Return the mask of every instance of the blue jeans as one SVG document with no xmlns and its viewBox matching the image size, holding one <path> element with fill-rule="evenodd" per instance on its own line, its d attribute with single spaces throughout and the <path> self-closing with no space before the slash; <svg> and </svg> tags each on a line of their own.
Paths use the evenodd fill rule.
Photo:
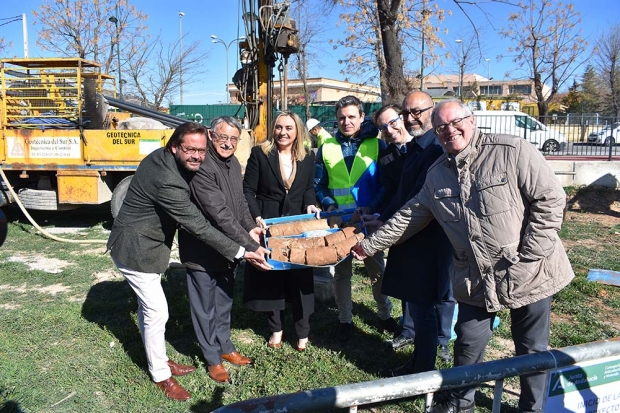
<svg viewBox="0 0 620 413">
<path fill-rule="evenodd" d="M 414 373 L 417 373 L 434 370 L 438 343 L 438 331 L 435 305 L 431 304 L 426 304 L 422 305 L 409 302 L 407 305 L 409 312 L 408 312 L 415 326 L 415 331 L 413 361 Z"/>
<path fill-rule="evenodd" d="M 449 287 L 445 295 L 441 298 L 441 302 L 435 305 L 438 325 L 438 337 L 439 345 L 448 346 L 450 340 L 452 335 L 452 324 L 456 303 L 452 291 L 452 285 L 450 281 Z"/>
<path fill-rule="evenodd" d="M 441 299 L 440 303 L 435 304 L 436 316 L 438 327 L 438 344 L 444 346 L 448 346 L 450 340 L 452 335 L 452 324 L 456 303 L 452 293 L 452 286 L 449 282 L 449 287 L 446 293 Z M 403 301 L 401 302 L 402 308 L 403 320 L 402 324 L 403 330 L 401 334 L 409 338 L 415 338 L 416 332 L 414 328 L 415 324 L 412 317 L 410 316 L 408 308 L 408 302 Z"/>
</svg>

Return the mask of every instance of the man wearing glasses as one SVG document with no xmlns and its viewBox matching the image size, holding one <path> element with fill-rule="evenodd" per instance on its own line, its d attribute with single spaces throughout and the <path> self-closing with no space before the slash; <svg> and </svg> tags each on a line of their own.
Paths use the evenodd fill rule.
<svg viewBox="0 0 620 413">
<path fill-rule="evenodd" d="M 231 314 L 235 281 L 234 272 L 238 262 L 232 262 L 214 248 L 203 243 L 188 231 L 181 229 L 179 233 L 179 252 L 181 261 L 187 269 L 187 281 L 192 321 L 197 338 L 208 366 L 209 377 L 218 382 L 229 382 L 229 374 L 222 364 L 222 359 L 234 365 L 245 365 L 252 364 L 252 359 L 239 354 L 231 340 L 230 333 Z M 223 116 L 213 119 L 209 132 L 208 149 L 206 158 L 192 179 L 190 185 L 192 200 L 201 211 L 209 223 L 247 250 L 252 251 L 259 249 L 262 230 L 257 227 L 249 211 L 243 192 L 241 166 L 238 159 L 234 156 L 242 129 L 238 121 L 230 116 Z"/>
<path fill-rule="evenodd" d="M 239 245 L 210 225 L 190 200 L 189 182 L 204 160 L 207 149 L 207 130 L 203 125 L 193 122 L 188 122 L 177 127 L 164 148 L 157 149 L 142 160 L 134 175 L 118 215 L 115 219 L 108 241 L 107 247 L 115 264 L 131 286 L 138 298 L 138 323 L 146 353 L 148 369 L 152 379 L 168 398 L 175 400 L 186 400 L 192 397 L 172 376 L 181 376 L 193 372 L 195 367 L 176 364 L 166 356 L 165 325 L 168 319 L 168 306 L 161 282 L 161 275 L 168 267 L 171 249 L 177 226 L 181 226 L 202 242 L 217 250 L 230 263 L 243 257 L 252 264 L 264 270 L 270 269 L 265 258 L 267 250 L 260 248 L 252 252 Z"/>
<path fill-rule="evenodd" d="M 378 159 L 383 155 L 386 148 L 386 143 L 377 138 L 378 130 L 370 121 L 364 121 L 363 103 L 355 96 L 345 96 L 336 103 L 336 113 L 339 129 L 335 137 L 327 139 L 317 152 L 316 162 L 315 187 L 317 198 L 323 209 L 329 212 L 337 210 L 356 208 L 358 220 L 364 214 L 372 214 L 380 203 L 385 190 L 382 186 L 380 174 L 377 168 Z M 352 316 L 351 280 L 352 274 L 352 260 L 351 256 L 335 266 L 334 284 L 336 301 L 339 313 L 339 326 L 337 336 L 339 342 L 342 346 L 349 341 L 353 333 Z M 378 306 L 379 328 L 381 332 L 385 330 L 394 334 L 401 328 L 391 316 L 392 304 L 389 298 L 381 293 L 381 286 L 384 269 L 384 253 L 380 251 L 375 255 L 363 261 L 372 285 L 373 296 Z"/>
<path fill-rule="evenodd" d="M 439 141 L 446 151 L 430 168 L 422 190 L 371 236 L 353 248 L 353 254 L 359 259 L 389 247 L 402 238 L 409 238 L 424 228 L 435 218 L 444 230 L 454 248 L 453 263 L 450 274 L 455 297 L 459 304 L 454 357 L 456 366 L 470 365 L 483 362 L 485 348 L 492 334 L 492 326 L 498 310 L 510 309 L 512 337 L 517 355 L 548 351 L 550 327 L 550 306 L 553 295 L 570 283 L 574 274 L 558 233 L 561 227 L 566 197 L 562 187 L 544 158 L 536 148 L 527 141 L 508 135 L 484 134 L 476 128 L 473 114 L 468 107 L 456 99 L 438 103 L 432 118 L 433 125 Z M 521 391 L 518 408 L 522 412 L 533 412 L 542 410 L 546 377 L 546 372 L 520 376 Z M 449 400 L 434 407 L 434 413 L 474 412 L 475 386 L 452 390 Z"/>
<path fill-rule="evenodd" d="M 403 332 L 387 343 L 394 350 L 414 343 L 413 357 L 404 365 L 385 373 L 389 376 L 396 376 L 434 370 L 438 344 L 440 345 L 440 355 L 444 361 L 450 361 L 451 357 L 447 346 L 451 336 L 451 327 L 455 304 L 452 297 L 448 271 L 452 254 L 452 248 L 444 232 L 436 221 L 432 221 L 425 229 L 401 244 L 391 247 L 387 261 L 382 290 L 384 294 L 401 299 L 403 306 Z M 404 122 L 386 126 L 390 134 L 403 133 L 414 135 L 413 141 L 407 144 L 407 152 L 396 192 L 376 220 L 368 222 L 371 217 L 364 216 L 365 222 L 376 228 L 384 223 L 410 199 L 414 197 L 422 187 L 426 178 L 426 171 L 444 152 L 436 139 L 431 120 L 434 104 L 431 97 L 427 93 L 420 91 L 409 92 L 404 100 L 401 118 Z M 385 122 L 390 118 L 388 110 L 378 116 L 378 122 Z"/>
</svg>

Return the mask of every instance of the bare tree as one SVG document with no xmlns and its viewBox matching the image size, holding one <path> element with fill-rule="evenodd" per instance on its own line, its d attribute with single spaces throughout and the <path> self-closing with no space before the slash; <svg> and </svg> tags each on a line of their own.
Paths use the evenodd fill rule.
<svg viewBox="0 0 620 413">
<path fill-rule="evenodd" d="M 205 73 L 204 63 L 209 54 L 200 51 L 200 42 L 184 45 L 181 55 L 180 41 L 174 44 L 164 44 L 159 36 L 152 41 L 139 37 L 131 39 L 131 47 L 127 48 L 124 59 L 127 63 L 126 72 L 129 78 L 129 90 L 135 92 L 141 99 L 143 105 L 152 104 L 155 108 L 159 108 L 164 100 L 172 101 L 172 96 L 179 91 L 181 71 L 182 66 L 183 84 L 187 85 L 195 81 L 197 76 Z"/>
<path fill-rule="evenodd" d="M 458 37 L 454 43 L 449 43 L 449 56 L 453 57 L 458 66 L 459 82 L 459 97 L 462 101 L 465 96 L 464 76 L 467 72 L 472 71 L 481 61 L 483 53 L 483 44 L 479 39 L 480 32 L 475 31 L 468 31 L 458 35 Z M 470 85 L 468 91 L 473 92 L 477 85 Z"/>
<path fill-rule="evenodd" d="M 39 9 L 33 11 L 34 19 L 34 25 L 40 27 L 37 33 L 37 45 L 59 56 L 78 57 L 91 60 L 102 64 L 105 72 L 110 72 L 113 65 L 115 46 L 119 44 L 121 39 L 129 39 L 143 34 L 147 29 L 145 23 L 148 17 L 129 4 L 127 0 L 95 0 L 91 1 L 69 0 L 44 0 Z M 117 19 L 116 24 L 109 20 L 111 16 Z"/>
<path fill-rule="evenodd" d="M 431 24 L 431 19 L 440 24 L 444 17 L 444 11 L 427 0 L 333 0 L 336 4 L 343 6 L 346 11 L 340 15 L 340 21 L 346 25 L 347 37 L 334 43 L 350 50 L 341 63 L 346 64 L 342 72 L 346 75 L 354 74 L 363 83 L 377 83 L 381 86 L 382 102 L 401 102 L 405 94 L 413 85 L 405 79 L 405 73 L 422 76 L 424 68 L 434 63 L 438 58 L 435 47 L 444 45 L 437 35 L 439 26 Z M 422 46 L 424 46 L 424 62 L 422 62 Z"/>
<path fill-rule="evenodd" d="M 128 0 L 95 0 L 91 1 L 69 0 L 44 0 L 39 10 L 34 12 L 35 24 L 40 26 L 37 44 L 43 48 L 61 56 L 80 57 L 101 63 L 106 74 L 119 70 L 115 61 L 117 50 L 120 50 L 121 69 L 127 92 L 137 94 L 145 105 L 149 103 L 157 107 L 180 88 L 180 61 L 183 66 L 183 83 L 189 85 L 198 73 L 205 73 L 202 69 L 206 53 L 200 53 L 200 43 L 196 42 L 185 48 L 180 56 L 180 42 L 165 44 L 158 35 L 154 40 L 150 38 L 146 24 L 148 16 L 129 4 Z"/>
<path fill-rule="evenodd" d="M 596 50 L 594 56 L 594 60 L 598 70 L 605 96 L 604 102 L 610 102 L 607 111 L 612 112 L 615 117 L 620 117 L 620 24 L 616 24 L 598 38 L 596 45 Z"/>
<path fill-rule="evenodd" d="M 325 27 L 326 21 L 324 17 L 327 12 L 325 3 L 320 0 L 307 0 L 295 2 L 292 10 L 291 15 L 296 17 L 299 41 L 300 45 L 299 52 L 291 56 L 291 65 L 294 72 L 302 82 L 303 94 L 303 103 L 306 109 L 306 118 L 311 118 L 310 107 L 310 91 L 307 84 L 307 79 L 310 75 L 310 67 L 312 63 L 318 60 L 319 53 L 322 53 L 318 49 L 321 38 L 321 34 Z"/>
<path fill-rule="evenodd" d="M 573 78 L 573 74 L 589 56 L 583 53 L 587 43 L 581 36 L 579 27 L 581 22 L 580 13 L 575 11 L 571 3 L 556 2 L 552 0 L 527 0 L 519 3 L 520 11 L 509 14 L 508 25 L 500 31 L 500 35 L 513 41 L 513 45 L 508 49 L 510 53 L 514 53 L 513 61 L 527 69 L 529 77 L 533 80 L 536 99 L 540 117 L 543 121 L 548 112 L 548 104 L 554 97 L 566 82 Z M 544 84 L 550 86 L 550 91 L 546 94 L 543 88 Z"/>
</svg>

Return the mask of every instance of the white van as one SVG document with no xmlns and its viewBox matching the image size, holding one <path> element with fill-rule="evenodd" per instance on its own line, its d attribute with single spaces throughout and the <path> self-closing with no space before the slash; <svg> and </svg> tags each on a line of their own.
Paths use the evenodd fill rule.
<svg viewBox="0 0 620 413">
<path fill-rule="evenodd" d="M 544 152 L 554 152 L 566 149 L 566 139 L 564 135 L 556 130 L 544 125 L 534 118 L 525 113 L 517 111 L 473 111 L 473 112 L 478 129 L 485 133 L 504 134 L 514 135 L 528 140 L 538 148 Z"/>
</svg>

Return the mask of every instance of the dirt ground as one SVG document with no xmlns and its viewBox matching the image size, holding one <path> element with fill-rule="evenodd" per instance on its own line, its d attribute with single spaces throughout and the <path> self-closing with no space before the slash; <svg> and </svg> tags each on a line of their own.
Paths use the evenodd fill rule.
<svg viewBox="0 0 620 413">
<path fill-rule="evenodd" d="M 620 224 L 620 191 L 611 191 L 607 190 L 601 191 L 591 188 L 584 188 L 572 193 L 568 194 L 566 219 L 587 222 L 594 220 L 598 221 L 610 226 Z"/>
</svg>

